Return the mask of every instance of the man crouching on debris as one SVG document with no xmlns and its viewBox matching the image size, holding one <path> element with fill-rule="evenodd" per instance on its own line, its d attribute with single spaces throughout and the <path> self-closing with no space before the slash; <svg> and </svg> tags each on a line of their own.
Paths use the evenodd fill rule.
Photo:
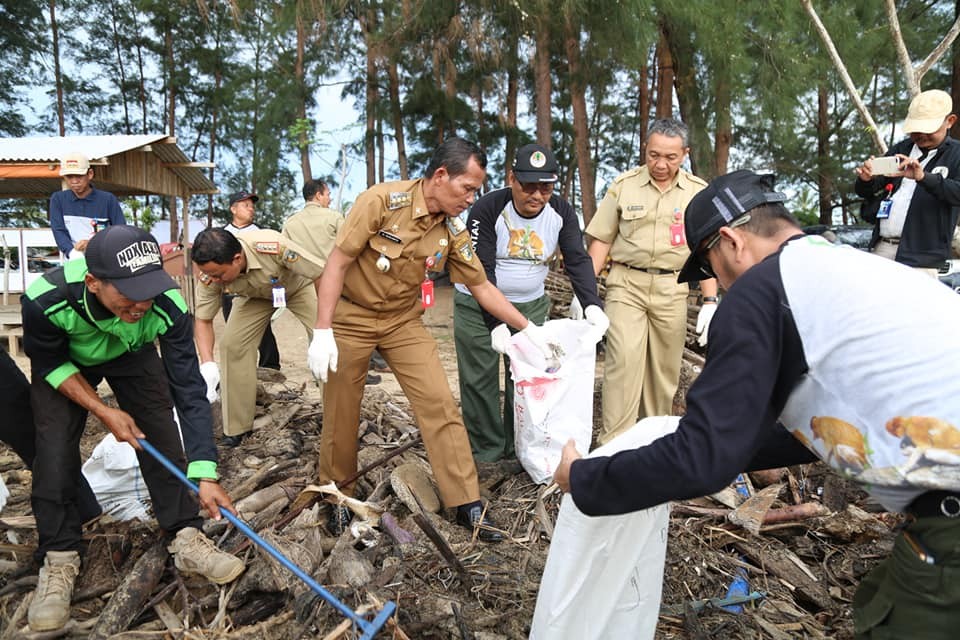
<svg viewBox="0 0 960 640">
<path fill-rule="evenodd" d="M 435 341 L 421 322 L 425 307 L 433 305 L 433 283 L 428 275 L 448 269 L 452 280 L 467 285 L 479 304 L 498 319 L 525 332 L 535 344 L 543 345 L 539 327 L 528 320 L 486 279 L 483 267 L 472 251 L 470 236 L 458 215 L 471 205 L 485 178 L 486 156 L 477 146 L 460 138 L 450 138 L 436 149 L 423 179 L 379 184 L 360 194 L 341 228 L 318 289 L 318 321 L 308 353 L 309 368 L 324 381 L 324 414 L 321 434 L 319 475 L 322 481 L 339 483 L 357 471 L 358 429 L 364 380 L 372 350 L 378 349 L 393 371 L 412 405 L 444 504 L 457 509 L 456 522 L 473 530 L 477 526 L 479 539 L 493 542 L 502 538 L 481 504 L 477 474 L 466 429 L 450 390 Z M 330 520 L 331 533 L 340 533 L 350 515 L 338 507 Z M 339 487 L 349 493 L 353 486 Z"/>
<path fill-rule="evenodd" d="M 32 377 L 31 396 L 36 425 L 36 456 L 33 467 L 32 505 L 39 537 L 36 558 L 43 563 L 27 619 L 33 631 L 56 630 L 68 622 L 74 581 L 80 569 L 81 523 L 77 506 L 77 477 L 80 472 L 79 446 L 88 412 L 96 416 L 115 437 L 135 447 L 159 526 L 173 538 L 168 548 L 179 571 L 197 573 L 218 584 L 233 581 L 244 569 L 243 561 L 219 550 L 201 532 L 197 501 L 179 481 L 150 456 L 143 454 L 137 438 L 145 438 L 199 483 L 199 503 L 219 520 L 219 507 L 234 511 L 228 494 L 218 485 L 211 415 L 193 341 L 192 321 L 175 282 L 163 270 L 158 243 L 150 234 L 133 226 L 111 226 L 91 237 L 84 257 L 48 272 L 30 286 L 22 299 L 24 349 L 31 360 Z M 103 378 L 109 382 L 120 408 L 108 407 L 94 389 Z M 174 405 L 179 415 L 188 466 L 173 413 Z M 159 342 L 162 359 L 158 356 L 155 341 Z"/>
<path fill-rule="evenodd" d="M 942 284 L 891 261 L 803 235 L 768 176 L 739 171 L 714 179 L 686 208 L 685 231 L 691 254 L 678 278 L 681 282 L 716 277 L 728 292 L 711 325 L 706 365 L 687 395 L 687 411 L 676 432 L 645 446 L 611 456 L 582 459 L 569 443 L 554 478 L 587 515 L 620 514 L 719 491 L 741 471 L 810 462 L 818 457 L 863 486 L 885 509 L 907 513 L 906 525 L 896 539 L 892 555 L 864 578 L 853 601 L 856 638 L 955 638 L 960 617 L 960 360 L 960 297 Z"/>
</svg>

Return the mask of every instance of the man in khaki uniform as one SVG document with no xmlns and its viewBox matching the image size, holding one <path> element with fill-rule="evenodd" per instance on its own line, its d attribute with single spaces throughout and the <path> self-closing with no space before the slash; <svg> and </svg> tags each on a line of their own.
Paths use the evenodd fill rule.
<svg viewBox="0 0 960 640">
<path fill-rule="evenodd" d="M 326 259 L 332 251 L 337 233 L 344 220 L 344 216 L 339 212 L 329 208 L 330 198 L 330 190 L 321 180 L 307 180 L 302 189 L 302 194 L 306 203 L 304 207 L 285 221 L 281 233 L 302 246 L 315 256 Z"/>
<path fill-rule="evenodd" d="M 225 229 L 209 228 L 199 233 L 193 244 L 192 258 L 201 271 L 200 284 L 196 289 L 195 336 L 201 361 L 201 370 L 208 385 L 208 399 L 216 399 L 215 381 L 220 379 L 213 357 L 214 339 L 213 320 L 220 307 L 223 291 L 236 295 L 221 344 L 224 444 L 235 447 L 252 428 L 255 411 L 257 346 L 276 308 L 286 306 L 310 332 L 316 320 L 317 308 L 316 285 L 324 269 L 325 260 L 315 256 L 299 244 L 272 230 L 252 231 L 235 236 Z"/>
<path fill-rule="evenodd" d="M 486 156 L 474 144 L 452 137 L 436 149 L 423 179 L 380 184 L 360 194 L 339 233 L 319 289 L 318 322 L 307 357 L 314 375 L 324 380 L 324 422 L 321 434 L 319 475 L 322 482 L 340 482 L 357 470 L 357 441 L 363 383 L 371 352 L 377 347 L 392 369 L 414 410 L 444 505 L 457 508 L 457 523 L 470 528 L 479 527 L 478 537 L 492 542 L 501 538 L 483 512 L 476 473 L 468 437 L 439 358 L 436 342 L 421 322 L 424 307 L 432 304 L 432 282 L 427 276 L 447 268 L 452 281 L 467 285 L 477 302 L 492 315 L 521 330 L 536 343 L 545 347 L 540 329 L 524 317 L 487 279 L 479 259 L 474 255 L 465 225 L 457 216 L 471 204 L 485 177 Z M 329 525 L 335 531 L 345 525 L 342 512 L 336 509 Z M 353 486 L 339 487 L 349 493 Z"/>
<path fill-rule="evenodd" d="M 686 327 L 688 285 L 677 283 L 677 275 L 689 254 L 684 235 L 684 211 L 691 198 L 706 186 L 705 181 L 680 168 L 689 151 L 687 127 L 675 119 L 661 119 L 651 123 L 645 145 L 645 165 L 623 173 L 612 182 L 585 232 L 593 238 L 588 250 L 598 275 L 609 256 L 612 262 L 606 284 L 605 310 L 611 322 L 607 335 L 602 398 L 602 425 L 598 441 L 603 444 L 644 417 L 670 414 L 679 379 Z M 701 282 L 703 303 L 697 329 L 704 345 L 708 325 L 717 304 L 716 280 Z"/>
</svg>

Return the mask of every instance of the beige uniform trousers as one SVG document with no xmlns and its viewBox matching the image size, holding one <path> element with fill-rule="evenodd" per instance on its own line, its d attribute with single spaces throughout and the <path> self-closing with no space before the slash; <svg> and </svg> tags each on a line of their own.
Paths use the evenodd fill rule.
<svg viewBox="0 0 960 640">
<path fill-rule="evenodd" d="M 644 417 L 670 415 L 679 380 L 686 328 L 688 286 L 677 284 L 674 274 L 655 275 L 614 264 L 607 280 L 605 311 L 611 322 L 607 332 L 602 395 L 602 424 L 598 443 L 604 444 Z"/>
<path fill-rule="evenodd" d="M 275 310 L 270 299 L 236 296 L 220 345 L 222 375 L 221 386 L 224 434 L 230 436 L 244 434 L 252 429 L 256 409 L 257 349 L 262 336 Z M 287 311 L 293 313 L 306 329 L 309 339 L 316 321 L 317 299 L 315 288 L 312 284 L 294 292 L 286 291 Z"/>
<path fill-rule="evenodd" d="M 449 508 L 479 500 L 480 496 L 476 470 L 467 433 L 441 364 L 436 342 L 423 325 L 418 301 L 408 311 L 378 313 L 340 298 L 335 311 L 333 327 L 339 353 L 338 371 L 330 373 L 324 388 L 324 412 L 320 446 L 319 474 L 321 482 L 340 481 L 356 472 L 361 401 L 371 352 L 376 347 L 390 366 L 412 407 L 443 502 Z M 353 486 L 341 488 L 351 493 Z"/>
<path fill-rule="evenodd" d="M 898 248 L 897 244 L 880 240 L 872 250 L 872 252 L 885 258 L 892 260 L 896 260 Z M 937 269 L 929 268 L 914 267 L 914 269 L 927 275 L 934 278 L 938 278 L 939 276 Z"/>
</svg>

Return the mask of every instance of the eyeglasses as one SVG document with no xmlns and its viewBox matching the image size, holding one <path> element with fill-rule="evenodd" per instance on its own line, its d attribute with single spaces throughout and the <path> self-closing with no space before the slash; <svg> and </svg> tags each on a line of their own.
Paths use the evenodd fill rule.
<svg viewBox="0 0 960 640">
<path fill-rule="evenodd" d="M 521 188 L 524 193 L 531 194 L 538 191 L 542 194 L 548 194 L 552 192 L 554 187 L 554 182 L 535 182 L 533 183 L 520 183 Z"/>
<path fill-rule="evenodd" d="M 719 243 L 721 236 L 718 229 L 713 235 L 709 237 L 704 245 L 697 252 L 700 271 L 709 278 L 716 278 L 716 275 L 712 268 L 707 255 L 711 249 Z M 746 214 L 736 219 L 729 224 L 724 226 L 731 229 L 745 224 L 749 222 L 751 218 L 750 214 Z"/>
</svg>

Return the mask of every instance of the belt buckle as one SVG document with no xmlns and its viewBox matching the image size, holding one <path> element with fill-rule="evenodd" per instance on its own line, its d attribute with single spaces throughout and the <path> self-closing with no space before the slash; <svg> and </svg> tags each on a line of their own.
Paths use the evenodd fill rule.
<svg viewBox="0 0 960 640">
<path fill-rule="evenodd" d="M 953 495 L 949 495 L 942 499 L 940 506 L 940 510 L 943 515 L 948 518 L 955 518 L 960 517 L 960 497 Z"/>
</svg>

